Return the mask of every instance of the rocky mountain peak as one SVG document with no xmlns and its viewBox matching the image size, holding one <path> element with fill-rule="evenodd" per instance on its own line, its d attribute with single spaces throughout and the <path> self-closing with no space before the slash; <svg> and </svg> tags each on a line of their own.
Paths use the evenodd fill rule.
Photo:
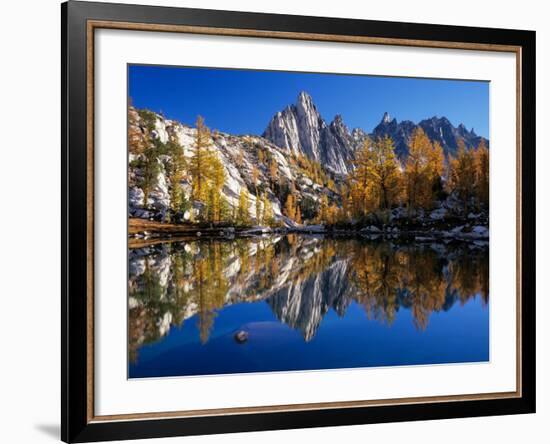
<svg viewBox="0 0 550 444">
<path fill-rule="evenodd" d="M 455 154 L 458 145 L 458 141 L 462 140 L 468 148 L 477 147 L 483 138 L 488 147 L 488 140 L 477 135 L 473 130 L 469 131 L 462 123 L 455 128 L 448 118 L 435 116 L 421 121 L 417 124 L 411 121 L 407 120 L 399 122 L 395 119 L 389 121 L 389 117 L 386 112 L 383 118 L 379 125 L 373 131 L 372 136 L 376 138 L 388 135 L 395 141 L 396 152 L 401 159 L 405 159 L 408 155 L 410 142 L 414 131 L 418 128 L 422 128 L 429 138 L 434 142 L 440 143 L 444 150 L 445 154 Z"/>
<path fill-rule="evenodd" d="M 330 123 L 330 127 L 335 131 L 343 134 L 350 135 L 349 129 L 348 128 L 345 124 L 341 115 L 339 114 L 334 117 L 334 118 L 332 122 Z"/>
<path fill-rule="evenodd" d="M 338 125 L 343 125 L 343 119 L 341 115 L 339 114 L 337 114 L 334 118 L 332 122 L 333 124 Z"/>
<path fill-rule="evenodd" d="M 396 118 L 392 118 L 388 112 L 384 112 L 381 120 L 370 135 L 358 128 L 350 132 L 341 115 L 337 114 L 328 125 L 319 112 L 311 96 L 303 90 L 298 96 L 295 104 L 291 104 L 273 116 L 262 136 L 274 144 L 293 153 L 304 155 L 318 162 L 336 174 L 348 174 L 351 170 L 355 151 L 362 146 L 367 137 L 373 138 L 389 136 L 394 140 L 397 156 L 404 160 L 407 156 L 412 135 L 415 129 L 422 128 L 431 140 L 440 143 L 446 154 L 455 154 L 460 139 L 468 148 L 477 147 L 482 139 L 489 145 L 487 140 L 477 135 L 473 130 L 469 130 L 461 123 L 456 127 L 445 117 L 434 116 L 417 124 L 409 120 L 398 122 Z"/>
<path fill-rule="evenodd" d="M 298 107 L 301 107 L 305 109 L 314 109 L 315 107 L 312 97 L 306 92 L 302 90 L 299 94 L 297 99 L 297 103 Z"/>
<path fill-rule="evenodd" d="M 298 96 L 296 103 L 287 107 L 281 112 L 276 113 L 269 123 L 262 136 L 273 143 L 294 153 L 305 155 L 311 159 L 321 163 L 328 169 L 338 174 L 344 174 L 349 173 L 357 144 L 363 141 L 358 141 L 350 133 L 341 115 L 337 115 L 329 126 L 318 111 L 311 96 L 303 90 Z M 358 139 L 360 134 L 356 133 Z"/>
</svg>

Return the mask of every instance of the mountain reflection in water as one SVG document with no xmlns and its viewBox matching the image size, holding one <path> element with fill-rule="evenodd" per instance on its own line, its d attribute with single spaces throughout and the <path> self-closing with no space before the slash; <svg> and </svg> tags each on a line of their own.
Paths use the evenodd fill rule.
<svg viewBox="0 0 550 444">
<path fill-rule="evenodd" d="M 352 367 L 380 365 L 481 361 L 488 360 L 488 250 L 471 245 L 447 246 L 443 244 L 403 245 L 354 239 L 338 239 L 290 234 L 291 235 L 228 240 L 205 240 L 163 243 L 129 251 L 129 345 L 130 377 L 225 373 L 235 372 Z M 434 314 L 445 314 L 452 311 L 453 315 L 435 326 L 430 336 L 430 317 Z M 241 346 L 232 337 L 239 329 L 249 332 L 249 340 Z M 274 349 L 282 352 L 277 362 Z M 395 322 L 400 312 L 404 313 L 400 322 Z M 388 350 L 382 351 L 386 337 Z M 327 334 L 321 336 L 326 324 Z"/>
</svg>

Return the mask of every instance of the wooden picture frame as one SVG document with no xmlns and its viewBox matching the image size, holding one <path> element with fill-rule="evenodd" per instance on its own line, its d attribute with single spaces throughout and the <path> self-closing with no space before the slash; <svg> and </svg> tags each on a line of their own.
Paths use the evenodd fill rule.
<svg viewBox="0 0 550 444">
<path fill-rule="evenodd" d="M 527 413 L 535 412 L 535 32 L 526 31 L 266 14 L 70 1 L 62 4 L 62 277 L 62 398 L 61 433 L 64 442 L 81 442 L 313 427 Z M 152 413 L 138 413 L 131 415 L 95 416 L 94 410 L 94 31 L 105 28 L 146 32 L 150 31 L 321 41 L 430 48 L 468 49 L 482 51 L 515 53 L 517 62 L 516 114 L 517 130 L 516 145 L 517 172 L 509 171 L 517 176 L 517 260 L 517 323 L 517 388 L 515 392 L 340 402 Z"/>
</svg>

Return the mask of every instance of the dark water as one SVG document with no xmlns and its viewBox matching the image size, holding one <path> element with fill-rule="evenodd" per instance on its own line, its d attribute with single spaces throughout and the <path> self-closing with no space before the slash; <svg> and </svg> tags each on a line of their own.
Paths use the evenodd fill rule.
<svg viewBox="0 0 550 444">
<path fill-rule="evenodd" d="M 165 243 L 130 251 L 129 302 L 129 378 L 363 367 L 488 361 L 489 355 L 488 249 L 472 245 L 447 246 L 443 244 L 403 245 L 354 239 L 326 239 L 310 236 L 289 235 L 280 237 L 269 237 L 226 241 L 210 240 Z M 245 331 L 249 338 L 242 344 L 234 339 L 237 331 Z"/>
</svg>

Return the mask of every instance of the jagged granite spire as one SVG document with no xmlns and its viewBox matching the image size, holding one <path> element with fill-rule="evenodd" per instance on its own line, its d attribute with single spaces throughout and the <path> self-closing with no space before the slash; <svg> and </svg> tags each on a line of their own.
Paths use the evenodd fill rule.
<svg viewBox="0 0 550 444">
<path fill-rule="evenodd" d="M 297 154 L 301 154 L 321 163 L 324 167 L 338 174 L 346 174 L 351 172 L 355 151 L 362 146 L 368 135 L 362 129 L 354 129 L 351 134 L 341 115 L 336 115 L 333 121 L 329 124 L 322 118 L 311 97 L 307 92 L 301 91 L 295 103 L 274 115 L 262 136 L 278 146 Z M 463 141 L 468 148 L 477 147 L 482 139 L 489 146 L 488 140 L 477 135 L 473 129 L 469 131 L 462 123 L 455 128 L 446 117 L 434 117 L 423 120 L 417 124 L 409 120 L 398 122 L 396 118 L 390 116 L 389 112 L 384 112 L 381 120 L 369 136 L 374 139 L 388 135 L 394 140 L 397 156 L 404 160 L 408 155 L 411 138 L 415 129 L 421 127 L 432 141 L 440 143 L 446 154 L 455 154 L 459 140 Z"/>
<path fill-rule="evenodd" d="M 357 131 L 353 137 L 340 115 L 335 116 L 334 120 L 328 126 L 318 111 L 310 95 L 303 90 L 298 96 L 296 103 L 287 107 L 282 111 L 276 113 L 268 125 L 262 136 L 278 146 L 285 148 L 296 154 L 302 154 L 320 163 L 325 167 L 336 173 L 345 174 L 351 171 L 355 149 L 362 144 L 361 133 Z"/>
</svg>

